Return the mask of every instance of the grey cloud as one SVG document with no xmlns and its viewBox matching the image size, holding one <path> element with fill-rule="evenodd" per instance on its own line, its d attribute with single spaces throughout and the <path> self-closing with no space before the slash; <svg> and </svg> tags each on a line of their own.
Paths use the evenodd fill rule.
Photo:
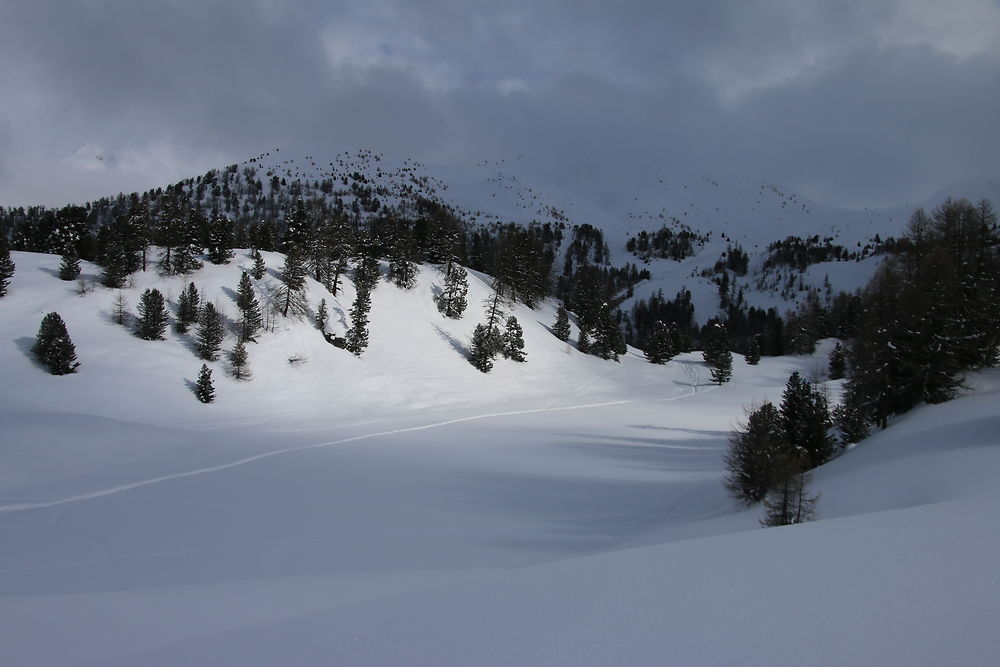
<svg viewBox="0 0 1000 667">
<path fill-rule="evenodd" d="M 9 3 L 0 9 L 0 76 L 11 84 L 0 117 L 10 135 L 4 151 L 10 177 L 0 184 L 0 204 L 21 203 L 28 192 L 51 203 L 157 184 L 203 171 L 215 161 L 238 161 L 276 145 L 364 146 L 429 162 L 465 163 L 524 154 L 553 180 L 605 183 L 609 189 L 655 172 L 728 174 L 770 179 L 830 203 L 852 205 L 886 204 L 919 197 L 956 180 L 994 176 L 1000 106 L 1000 54 L 980 40 L 958 49 L 954 37 L 964 25 L 951 26 L 939 40 L 920 23 L 923 3 L 637 2 L 542 0 L 531 3 L 473 3 L 448 0 L 367 3 L 182 1 L 159 3 L 92 0 L 77 2 Z M 76 173 L 63 159 L 87 142 L 131 154 L 132 171 Z M 960 21 L 995 20 L 988 0 L 967 0 Z M 46 185 L 46 172 L 59 178 Z"/>
</svg>

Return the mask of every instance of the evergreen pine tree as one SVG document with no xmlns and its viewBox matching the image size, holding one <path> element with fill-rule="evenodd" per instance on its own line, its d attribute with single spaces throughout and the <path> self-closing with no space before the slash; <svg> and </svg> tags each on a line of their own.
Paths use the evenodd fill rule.
<svg viewBox="0 0 1000 667">
<path fill-rule="evenodd" d="M 255 342 L 255 336 L 262 326 L 262 317 L 260 307 L 249 275 L 243 271 L 238 285 L 236 304 L 241 313 L 240 333 L 239 337 L 240 341 L 248 341 Z"/>
<path fill-rule="evenodd" d="M 829 379 L 834 380 L 845 378 L 846 366 L 845 352 L 841 343 L 838 341 L 832 350 L 829 357 L 828 371 Z"/>
<path fill-rule="evenodd" d="M 834 440 L 829 432 L 832 425 L 825 396 L 801 377 L 798 372 L 792 372 L 782 396 L 781 413 L 787 439 L 791 446 L 801 450 L 806 456 L 806 469 L 816 467 L 827 461 L 833 453 Z"/>
<path fill-rule="evenodd" d="M 390 255 L 388 274 L 389 279 L 401 289 L 411 289 L 416 285 L 417 267 L 412 258 L 413 251 L 412 244 L 408 239 L 402 239 L 397 242 Z"/>
<path fill-rule="evenodd" d="M 588 329 L 581 324 L 578 337 L 577 346 L 578 351 L 585 353 L 589 353 L 591 349 L 591 342 L 587 330 Z"/>
<path fill-rule="evenodd" d="M 450 262 L 446 267 L 446 272 L 443 291 L 437 301 L 438 309 L 447 317 L 454 319 L 460 319 L 467 306 L 468 283 L 466 270 L 454 262 Z"/>
<path fill-rule="evenodd" d="M 144 291 L 140 298 L 138 308 L 138 316 L 136 334 L 144 340 L 163 340 L 167 324 L 167 314 L 164 297 L 158 289 L 152 288 Z"/>
<path fill-rule="evenodd" d="M 757 408 L 750 411 L 745 422 L 731 433 L 729 449 L 724 459 L 728 472 L 723 484 L 734 497 L 749 504 L 762 500 L 777 478 L 774 463 L 789 449 L 780 413 L 771 403 L 767 402 Z"/>
<path fill-rule="evenodd" d="M 524 352 L 524 347 L 523 330 L 515 316 L 510 316 L 506 323 L 506 328 L 503 337 L 503 347 L 502 352 L 505 357 L 517 362 L 522 362 L 526 361 L 526 356 Z"/>
<path fill-rule="evenodd" d="M 719 322 L 715 322 L 709 329 L 704 351 L 703 358 L 710 367 L 712 381 L 720 385 L 730 381 L 732 373 L 732 355 L 729 348 L 729 341 L 726 326 Z"/>
<path fill-rule="evenodd" d="M 315 322 L 316 326 L 321 332 L 325 331 L 326 324 L 329 318 L 329 314 L 325 298 L 322 298 L 317 310 Z"/>
<path fill-rule="evenodd" d="M 71 340 L 64 322 L 57 312 L 50 312 L 42 320 L 32 351 L 38 361 L 45 365 L 50 373 L 54 375 L 61 375 L 74 373 L 80 364 L 76 360 L 75 347 Z"/>
<path fill-rule="evenodd" d="M 194 283 L 190 282 L 182 291 L 178 300 L 178 307 L 177 318 L 175 324 L 177 331 L 181 333 L 186 333 L 189 327 L 198 321 L 200 309 L 200 296 Z"/>
<path fill-rule="evenodd" d="M 351 326 L 346 333 L 346 349 L 359 358 L 368 345 L 368 316 L 371 306 L 370 292 L 364 288 L 357 292 L 356 298 L 350 310 Z"/>
<path fill-rule="evenodd" d="M 860 398 L 857 393 L 848 388 L 844 395 L 843 402 L 835 407 L 832 412 L 832 419 L 840 433 L 842 445 L 846 445 L 859 442 L 869 435 L 869 427 L 865 412 L 860 403 Z"/>
<path fill-rule="evenodd" d="M 375 289 L 381 274 L 379 261 L 369 249 L 366 249 L 358 259 L 354 274 L 354 280 L 355 288 L 359 291 L 371 291 Z"/>
<path fill-rule="evenodd" d="M 15 264 L 11 258 L 7 241 L 4 234 L 0 233 L 0 297 L 4 296 L 7 292 L 9 283 L 15 272 Z"/>
<path fill-rule="evenodd" d="M 656 321 L 653 325 L 647 345 L 645 355 L 648 361 L 655 364 L 664 364 L 676 355 L 676 351 L 673 347 L 673 341 L 671 337 L 669 328 L 661 321 Z"/>
<path fill-rule="evenodd" d="M 250 380 L 251 374 L 248 365 L 248 354 L 243 340 L 238 340 L 228 355 L 232 375 L 235 380 Z"/>
<path fill-rule="evenodd" d="M 305 296 L 306 274 L 306 268 L 297 246 L 291 245 L 288 249 L 283 267 L 279 276 L 282 283 L 278 293 L 282 315 L 287 317 L 290 311 L 296 315 L 302 315 L 306 310 Z"/>
<path fill-rule="evenodd" d="M 194 208 L 187 217 L 180 221 L 178 242 L 173 251 L 171 270 L 173 274 L 185 275 L 194 272 L 202 267 L 202 263 L 199 259 L 203 249 L 202 242 L 202 232 L 206 224 L 204 216 L 198 208 Z"/>
<path fill-rule="evenodd" d="M 110 237 L 104 245 L 100 261 L 102 268 L 101 282 L 104 286 L 114 289 L 119 289 L 124 286 L 126 278 L 129 274 L 128 257 L 124 243 L 116 237 Z"/>
<path fill-rule="evenodd" d="M 753 334 L 748 343 L 747 352 L 745 356 L 745 360 L 748 365 L 756 365 L 759 363 L 761 356 L 759 340 L 759 335 Z"/>
<path fill-rule="evenodd" d="M 225 335 L 225 328 L 222 316 L 212 302 L 206 302 L 201 310 L 196 337 L 196 347 L 200 358 L 211 361 L 216 359 Z"/>
<path fill-rule="evenodd" d="M 484 373 L 488 373 L 493 367 L 494 347 L 493 336 L 489 328 L 483 324 L 477 324 L 473 334 L 469 358 L 470 363 L 476 368 Z"/>
<path fill-rule="evenodd" d="M 571 331 L 568 312 L 564 306 L 560 305 L 557 311 L 556 321 L 552 329 L 553 334 L 560 340 L 565 342 L 569 340 L 571 333 Z"/>
<path fill-rule="evenodd" d="M 68 281 L 74 280 L 81 274 L 81 266 L 79 257 L 77 257 L 75 248 L 68 244 L 61 257 L 61 262 L 58 275 L 61 280 Z"/>
<path fill-rule="evenodd" d="M 210 403 L 214 401 L 215 396 L 215 392 L 212 380 L 212 370 L 204 363 L 200 370 L 195 389 L 195 393 L 199 401 L 203 403 Z"/>
<path fill-rule="evenodd" d="M 234 229 L 233 222 L 216 210 L 213 214 L 208 226 L 208 235 L 207 242 L 208 258 L 211 263 L 217 265 L 226 264 L 233 258 L 234 254 L 232 250 Z"/>
<path fill-rule="evenodd" d="M 250 257 L 253 263 L 250 274 L 254 279 L 259 280 L 263 278 L 266 270 L 266 266 L 263 258 L 258 249 L 254 248 L 251 250 Z"/>
</svg>

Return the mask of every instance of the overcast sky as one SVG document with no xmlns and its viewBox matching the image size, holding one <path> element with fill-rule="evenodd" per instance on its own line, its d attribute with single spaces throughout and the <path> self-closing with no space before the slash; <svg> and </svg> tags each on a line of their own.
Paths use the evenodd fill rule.
<svg viewBox="0 0 1000 667">
<path fill-rule="evenodd" d="M 854 207 L 915 201 L 958 180 L 1000 177 L 1000 0 L 869 0 L 598 1 L 580 0 L 395 0 L 359 2 L 268 0 L 78 0 L 6 0 L 0 4 L 0 205 L 43 203 L 52 205 L 162 185 L 287 144 L 315 149 L 361 147 L 432 163 L 457 165 L 521 155 L 555 178 L 618 179 L 658 167 L 679 175 L 746 176 L 768 180 L 823 202 Z"/>
</svg>

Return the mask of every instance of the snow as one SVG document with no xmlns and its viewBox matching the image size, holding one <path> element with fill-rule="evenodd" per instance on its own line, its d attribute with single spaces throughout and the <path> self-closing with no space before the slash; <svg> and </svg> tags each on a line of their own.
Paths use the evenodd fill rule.
<svg viewBox="0 0 1000 667">
<path fill-rule="evenodd" d="M 755 368 L 736 360 L 731 384 L 712 386 L 698 352 L 655 367 L 633 350 L 619 364 L 580 354 L 550 334 L 554 304 L 513 310 L 524 327 L 528 363 L 500 361 L 488 376 L 472 368 L 462 356 L 489 292 L 482 276 L 470 275 L 470 310 L 457 322 L 439 316 L 431 298 L 442 276 L 424 265 L 417 288 L 406 293 L 383 281 L 373 293 L 371 344 L 360 360 L 328 344 L 307 319 L 287 318 L 249 347 L 252 382 L 237 382 L 215 361 L 216 403 L 198 404 L 188 385 L 200 366 L 186 337 L 171 331 L 164 342 L 142 341 L 109 320 L 114 291 L 99 287 L 83 296 L 55 277 L 58 257 L 13 252 L 18 271 L 0 305 L 0 643 L 8 665 L 348 664 L 357 665 L 857 664 L 861 665 L 994 664 L 1000 648 L 994 625 L 1000 614 L 1000 536 L 994 528 L 1000 505 L 1000 371 L 970 377 L 968 395 L 948 404 L 921 407 L 814 472 L 820 521 L 767 531 L 758 528 L 759 509 L 735 505 L 719 484 L 728 434 L 749 404 L 778 399 L 793 369 L 808 376 L 824 367 L 829 341 L 812 357 L 766 358 Z M 232 320 L 236 314 L 232 294 L 248 255 L 240 250 L 232 265 L 206 267 L 185 279 L 139 274 L 124 292 L 133 309 L 143 288 L 158 287 L 173 301 L 189 279 Z M 82 365 L 74 376 L 49 377 L 29 356 L 40 317 L 53 309 L 63 315 Z M 342 334 L 354 292 L 349 283 L 336 298 L 309 280 L 310 307 L 327 298 L 333 333 Z M 281 256 L 264 253 L 270 270 L 280 266 Z M 257 285 L 263 295 L 276 281 L 271 274 Z"/>
</svg>

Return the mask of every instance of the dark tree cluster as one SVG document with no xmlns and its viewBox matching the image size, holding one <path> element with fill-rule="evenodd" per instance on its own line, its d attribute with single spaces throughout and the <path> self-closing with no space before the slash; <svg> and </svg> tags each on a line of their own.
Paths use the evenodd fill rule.
<svg viewBox="0 0 1000 667">
<path fill-rule="evenodd" d="M 884 262 L 861 295 L 859 322 L 848 353 L 848 395 L 844 403 L 871 422 L 884 428 L 891 416 L 902 414 L 921 402 L 936 403 L 951 399 L 960 388 L 962 372 L 996 364 L 1000 337 L 1000 240 L 996 214 L 988 201 L 948 200 L 930 215 L 919 209 L 911 218 L 907 233 L 909 250 Z"/>
<path fill-rule="evenodd" d="M 626 244 L 626 249 L 647 264 L 652 258 L 670 259 L 678 261 L 694 255 L 697 246 L 703 245 L 707 241 L 707 237 L 696 233 L 686 226 L 680 224 L 677 232 L 669 226 L 665 225 L 655 232 L 640 231 L 636 236 L 629 238 Z"/>
<path fill-rule="evenodd" d="M 797 372 L 790 375 L 779 409 L 767 402 L 748 412 L 747 419 L 731 435 L 729 449 L 725 457 L 727 475 L 723 483 L 734 497 L 747 503 L 764 502 L 765 516 L 761 522 L 764 526 L 787 525 L 809 520 L 814 515 L 816 498 L 808 493 L 809 470 L 827 461 L 833 453 L 834 441 L 830 433 L 832 424 L 824 393 L 808 383 Z"/>
</svg>

